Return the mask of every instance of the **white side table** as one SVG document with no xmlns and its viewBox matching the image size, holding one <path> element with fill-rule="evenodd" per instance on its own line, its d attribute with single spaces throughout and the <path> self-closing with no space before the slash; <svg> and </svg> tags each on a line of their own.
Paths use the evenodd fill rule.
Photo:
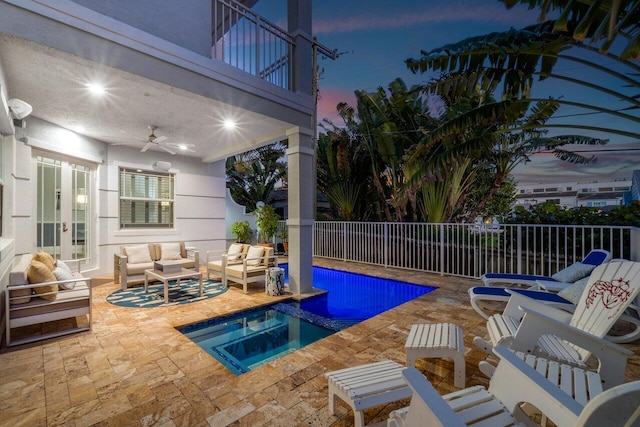
<svg viewBox="0 0 640 427">
<path fill-rule="evenodd" d="M 415 361 L 419 358 L 440 358 L 445 357 L 453 360 L 455 372 L 454 379 L 454 385 L 459 388 L 465 388 L 465 367 L 463 333 L 461 329 L 456 325 L 448 323 L 439 323 L 435 324 L 416 324 L 412 325 L 408 338 L 405 345 L 407 367 L 414 367 Z"/>
</svg>

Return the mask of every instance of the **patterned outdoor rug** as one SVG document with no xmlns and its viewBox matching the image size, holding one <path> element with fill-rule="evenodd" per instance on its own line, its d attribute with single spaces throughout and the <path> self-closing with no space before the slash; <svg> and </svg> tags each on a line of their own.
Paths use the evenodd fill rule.
<svg viewBox="0 0 640 427">
<path fill-rule="evenodd" d="M 150 284 L 148 288 L 149 292 L 145 293 L 143 285 L 136 286 L 125 290 L 118 290 L 108 295 L 107 301 L 115 305 L 126 307 L 155 307 L 168 306 L 193 302 L 215 297 L 227 291 L 228 288 L 222 285 L 221 281 L 209 280 L 203 280 L 204 295 L 200 298 L 198 280 L 182 280 L 180 286 L 176 286 L 176 281 L 169 282 L 169 300 L 168 304 L 164 304 L 164 289 L 163 284 L 158 282 Z"/>
</svg>

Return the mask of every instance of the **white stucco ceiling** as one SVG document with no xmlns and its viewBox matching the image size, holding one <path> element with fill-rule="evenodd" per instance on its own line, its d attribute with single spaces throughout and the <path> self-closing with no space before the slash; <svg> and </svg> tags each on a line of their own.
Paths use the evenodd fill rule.
<svg viewBox="0 0 640 427">
<path fill-rule="evenodd" d="M 229 154 L 242 152 L 261 144 L 271 137 L 282 136 L 290 124 L 226 104 L 129 73 L 118 70 L 34 43 L 0 34 L 0 59 L 7 83 L 9 98 L 17 98 L 27 102 L 33 107 L 34 116 L 89 137 L 109 143 L 142 142 L 137 147 L 141 148 L 149 133 L 148 125 L 157 125 L 156 136 L 167 136 L 166 142 L 194 144 L 194 153 L 179 152 L 179 154 L 216 160 Z M 106 87 L 107 93 L 101 97 L 91 94 L 87 89 L 87 83 L 100 82 Z M 235 120 L 238 126 L 232 132 L 224 128 L 223 121 L 229 118 Z M 160 150 L 154 146 L 151 150 Z"/>
</svg>

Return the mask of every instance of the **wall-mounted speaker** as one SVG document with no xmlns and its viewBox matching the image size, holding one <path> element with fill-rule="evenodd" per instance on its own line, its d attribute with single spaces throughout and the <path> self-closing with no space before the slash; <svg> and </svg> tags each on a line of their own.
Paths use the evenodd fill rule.
<svg viewBox="0 0 640 427">
<path fill-rule="evenodd" d="M 170 162 L 162 161 L 158 161 L 153 164 L 154 171 L 155 170 L 157 170 L 167 172 L 171 169 L 171 164 Z"/>
</svg>

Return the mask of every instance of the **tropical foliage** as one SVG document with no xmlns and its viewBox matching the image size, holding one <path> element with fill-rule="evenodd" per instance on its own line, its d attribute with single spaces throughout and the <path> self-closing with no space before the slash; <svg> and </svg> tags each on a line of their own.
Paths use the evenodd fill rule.
<svg viewBox="0 0 640 427">
<path fill-rule="evenodd" d="M 541 12 L 540 19 L 545 20 L 550 12 L 557 10 L 561 13 L 559 18 L 555 20 L 554 31 L 569 34 L 576 40 L 582 42 L 587 41 L 598 46 L 601 52 L 607 52 L 616 39 L 624 38 L 626 43 L 620 55 L 622 59 L 640 59 L 640 0 L 583 0 L 579 1 L 569 0 L 502 0 L 509 8 L 519 3 L 527 4 L 530 9 L 538 8 Z"/>
<path fill-rule="evenodd" d="M 478 215 L 505 215 L 504 200 L 500 207 L 490 202 L 495 195 L 513 197 L 513 183 L 507 181 L 510 172 L 520 163 L 529 161 L 531 155 L 541 151 L 550 151 L 560 159 L 576 163 L 588 163 L 594 159 L 562 149 L 565 144 L 603 144 L 607 141 L 577 135 L 547 136 L 542 127 L 558 108 L 555 100 L 540 100 L 532 106 L 527 102 L 496 103 L 492 96 L 482 93 L 461 94 L 454 90 L 450 92 L 441 91 L 435 96 L 429 94 L 430 85 L 409 88 L 399 78 L 389 85 L 388 92 L 381 88 L 375 93 L 356 91 L 356 109 L 344 103 L 337 106 L 346 127 L 339 127 L 327 122 L 318 142 L 318 189 L 325 193 L 340 218 L 347 220 L 417 221 L 442 222 L 473 219 Z"/>
<path fill-rule="evenodd" d="M 245 206 L 250 213 L 255 210 L 259 201 L 267 202 L 276 185 L 287 178 L 287 165 L 285 159 L 286 145 L 281 142 L 266 146 L 238 155 L 227 158 L 226 165 L 227 186 L 234 200 L 239 204 Z"/>
<path fill-rule="evenodd" d="M 514 211 L 512 215 L 504 221 L 508 223 L 521 224 L 567 224 L 590 225 L 625 226 L 637 226 L 640 222 L 640 201 L 634 201 L 628 206 L 616 206 L 609 210 L 605 210 L 598 208 L 581 207 L 569 209 L 551 202 L 545 202 L 533 206 L 528 210 L 520 206 Z"/>
<path fill-rule="evenodd" d="M 278 229 L 279 216 L 277 215 L 273 206 L 268 204 L 264 204 L 255 209 L 256 219 L 256 224 L 259 230 L 259 237 L 258 235 L 259 242 L 270 242 Z"/>
<path fill-rule="evenodd" d="M 232 233 L 236 235 L 237 240 L 235 241 L 242 243 L 247 243 L 252 234 L 252 230 L 248 221 L 239 221 L 232 224 L 231 229 Z"/>
</svg>

